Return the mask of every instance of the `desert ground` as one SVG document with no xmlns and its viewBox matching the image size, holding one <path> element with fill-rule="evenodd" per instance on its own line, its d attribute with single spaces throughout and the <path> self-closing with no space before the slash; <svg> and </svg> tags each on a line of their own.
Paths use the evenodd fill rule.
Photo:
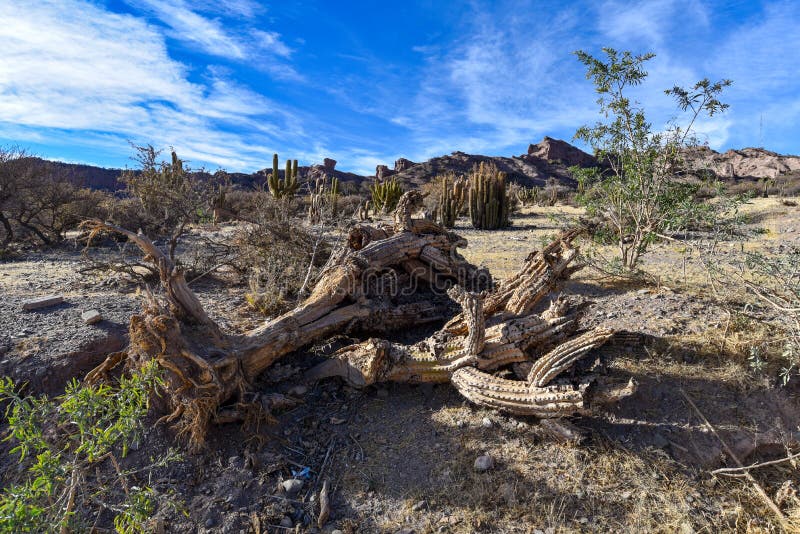
<svg viewBox="0 0 800 534">
<path fill-rule="evenodd" d="M 800 209 L 771 198 L 753 200 L 743 207 L 748 229 L 740 238 L 719 243 L 712 258 L 680 239 L 657 242 L 642 260 L 650 280 L 619 281 L 586 266 L 559 291 L 589 303 L 582 322 L 634 333 L 627 341 L 604 348 L 613 373 L 636 379 L 637 393 L 597 415 L 570 419 L 584 439 L 559 440 L 533 417 L 509 416 L 469 404 L 450 385 L 383 385 L 356 390 L 335 379 L 305 384 L 302 373 L 336 349 L 337 339 L 287 356 L 259 377 L 256 390 L 284 393 L 299 402 L 268 425 L 225 424 L 214 427 L 204 450 L 173 462 L 148 483 L 177 507 L 161 506 L 150 524 L 155 532 L 332 532 L 453 533 L 487 532 L 542 533 L 571 532 L 780 532 L 778 523 L 747 479 L 711 473 L 718 468 L 734 467 L 719 437 L 747 464 L 783 457 L 800 438 L 800 403 L 796 378 L 783 387 L 771 370 L 756 372 L 748 365 L 747 346 L 770 331 L 739 311 L 746 297 L 743 287 L 721 285 L 708 275 L 707 261 L 722 266 L 742 250 L 773 251 L 788 245 L 800 245 Z M 142 286 L 121 275 L 80 273 L 86 264 L 78 244 L 33 252 L 0 264 L 0 372 L 42 394 L 57 395 L 69 378 L 80 378 L 110 353 L 125 347 L 128 319 L 140 309 Z M 463 256 L 501 278 L 515 272 L 525 257 L 582 211 L 569 206 L 522 208 L 508 230 L 474 231 L 463 218 L 454 229 L 469 241 Z M 243 331 L 265 319 L 247 306 L 243 288 L 211 274 L 191 284 L 207 311 L 226 329 Z M 785 463 L 752 471 L 756 480 L 789 518 L 800 522 L 800 503 L 795 492 L 800 480 L 793 465 Z M 124 461 L 132 466 L 180 446 L 168 425 L 153 425 Z M 20 311 L 23 300 L 47 294 L 63 295 L 63 305 L 29 312 Z M 316 524 L 319 491 L 324 480 L 330 481 L 331 516 L 321 529 Z M 16 464 L 5 441 L 1 445 L 3 478 L 13 477 Z M 87 309 L 100 309 L 104 321 L 86 326 L 79 315 Z M 494 465 L 486 471 L 475 470 L 476 457 L 490 455 Z M 304 481 L 301 489 L 288 494 L 281 482 L 294 478 Z M 192 235 L 226 231 L 224 225 L 193 228 Z M 405 333 L 407 340 L 426 336 L 428 329 Z M 116 249 L 94 249 L 91 254 L 113 256 Z"/>
</svg>

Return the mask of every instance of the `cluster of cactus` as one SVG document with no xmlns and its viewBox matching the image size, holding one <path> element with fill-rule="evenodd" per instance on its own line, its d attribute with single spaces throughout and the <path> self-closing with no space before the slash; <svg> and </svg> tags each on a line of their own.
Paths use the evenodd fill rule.
<svg viewBox="0 0 800 534">
<path fill-rule="evenodd" d="M 324 208 L 328 205 L 332 216 L 336 216 L 338 212 L 339 184 L 338 178 L 332 176 L 330 186 L 326 188 L 326 179 L 323 177 L 316 180 L 314 188 L 310 195 L 308 215 L 308 219 L 311 224 L 316 224 L 321 220 Z"/>
<path fill-rule="evenodd" d="M 440 197 L 435 212 L 434 218 L 438 219 L 441 224 L 448 228 L 452 228 L 455 224 L 456 219 L 461 213 L 466 205 L 468 194 L 468 186 L 466 178 L 462 177 L 456 177 L 454 173 L 449 173 L 439 177 L 441 184 L 441 188 Z"/>
<path fill-rule="evenodd" d="M 496 165 L 482 162 L 474 167 L 470 175 L 469 202 L 469 211 L 473 228 L 492 230 L 510 226 L 509 215 L 510 202 L 506 191 L 506 175 L 498 170 Z"/>
<path fill-rule="evenodd" d="M 376 179 L 373 185 L 369 186 L 372 197 L 372 205 L 375 213 L 387 213 L 395 209 L 400 198 L 404 192 L 402 187 L 398 181 L 394 178 L 381 182 Z"/>
<path fill-rule="evenodd" d="M 369 220 L 369 215 L 370 203 L 369 199 L 359 206 L 357 213 L 358 219 L 361 221 L 365 221 Z"/>
<path fill-rule="evenodd" d="M 558 199 L 558 181 L 553 177 L 548 179 L 544 192 L 547 194 L 546 202 L 548 206 L 553 206 L 557 203 Z"/>
<path fill-rule="evenodd" d="M 298 160 L 286 160 L 286 168 L 283 180 L 280 177 L 278 167 L 279 159 L 278 154 L 274 154 L 273 159 L 272 174 L 267 178 L 267 183 L 269 190 L 273 197 L 277 199 L 290 198 L 295 194 L 299 186 L 297 179 L 298 171 Z"/>
<path fill-rule="evenodd" d="M 541 198 L 542 189 L 536 185 L 532 187 L 520 187 L 516 192 L 517 200 L 524 206 L 537 205 L 542 197 Z"/>
</svg>

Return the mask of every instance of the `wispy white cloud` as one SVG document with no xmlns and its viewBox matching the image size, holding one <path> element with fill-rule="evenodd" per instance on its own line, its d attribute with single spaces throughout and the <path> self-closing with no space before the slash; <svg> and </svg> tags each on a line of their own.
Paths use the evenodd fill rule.
<svg viewBox="0 0 800 534">
<path fill-rule="evenodd" d="M 597 8 L 598 20 L 598 30 L 606 36 L 622 44 L 644 44 L 650 47 L 660 47 L 666 44 L 666 40 L 674 34 L 673 30 L 677 27 L 689 25 L 694 26 L 708 26 L 710 19 L 709 8 L 699 0 L 646 0 L 633 3 L 628 1 L 610 0 L 600 3 Z"/>
<path fill-rule="evenodd" d="M 796 126 L 800 121 L 800 91 L 798 83 L 798 73 L 800 69 L 800 33 L 796 32 L 800 24 L 800 9 L 795 1 L 769 2 L 762 12 L 751 18 L 740 21 L 713 49 L 705 65 L 720 77 L 725 77 L 734 80 L 728 96 L 731 107 L 728 114 L 733 121 L 730 127 L 730 141 L 738 146 L 764 143 L 768 148 L 779 151 L 798 151 Z"/>
<path fill-rule="evenodd" d="M 134 16 L 111 13 L 92 3 L 79 0 L 40 1 L 32 5 L 6 4 L 0 12 L 0 40 L 5 44 L 0 59 L 0 137 L 41 141 L 42 136 L 58 137 L 68 135 L 91 144 L 112 143 L 117 151 L 125 149 L 124 138 L 161 145 L 173 145 L 188 159 L 238 170 L 260 168 L 275 148 L 275 136 L 280 128 L 282 144 L 304 141 L 304 134 L 290 112 L 263 96 L 220 76 L 212 70 L 207 72 L 207 83 L 188 82 L 188 68 L 169 56 L 163 36 L 157 28 Z"/>
<path fill-rule="evenodd" d="M 242 62 L 247 61 L 255 68 L 268 72 L 277 78 L 299 81 L 303 78 L 284 60 L 290 57 L 293 51 L 282 39 L 281 35 L 274 31 L 268 31 L 255 27 L 249 19 L 264 8 L 256 4 L 241 0 L 227 0 L 217 3 L 206 2 L 190 3 L 185 0 L 125 0 L 131 5 L 149 14 L 162 24 L 169 28 L 168 35 L 207 54 Z"/>
<path fill-rule="evenodd" d="M 474 5 L 475 12 L 465 18 L 472 22 L 460 33 L 463 37 L 444 50 L 437 46 L 417 46 L 413 50 L 425 56 L 427 63 L 418 93 L 408 111 L 390 116 L 392 123 L 409 128 L 418 142 L 417 157 L 427 157 L 456 149 L 465 151 L 510 150 L 523 151 L 528 144 L 554 131 L 576 126 L 589 119 L 593 112 L 591 89 L 584 83 L 571 52 L 578 47 L 578 13 L 570 8 L 548 13 L 548 17 L 530 17 L 524 15 L 535 10 L 535 5 L 526 3 L 512 8 L 505 4 L 488 6 Z"/>
</svg>

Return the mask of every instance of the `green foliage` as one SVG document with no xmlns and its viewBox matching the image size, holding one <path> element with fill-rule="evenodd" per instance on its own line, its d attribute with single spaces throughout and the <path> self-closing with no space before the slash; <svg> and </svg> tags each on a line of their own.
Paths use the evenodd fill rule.
<svg viewBox="0 0 800 534">
<path fill-rule="evenodd" d="M 140 438 L 151 394 L 160 383 L 156 365 L 153 361 L 141 371 L 120 379 L 116 387 L 105 384 L 83 385 L 73 379 L 67 386 L 63 395 L 54 398 L 23 396 L 10 378 L 0 379 L 0 399 L 7 403 L 6 415 L 8 427 L 6 439 L 15 444 L 10 453 L 18 455 L 22 469 L 20 479 L 6 486 L 0 498 L 0 532 L 42 532 L 87 530 L 102 508 L 116 511 L 114 522 L 119 532 L 142 532 L 154 508 L 154 494 L 152 488 L 131 484 L 137 482 L 135 474 L 143 471 L 147 472 L 176 458 L 173 454 L 137 471 L 123 471 L 116 457 L 125 457 L 131 444 Z"/>
<path fill-rule="evenodd" d="M 689 112 L 690 118 L 685 128 L 674 124 L 663 132 L 653 129 L 643 110 L 627 97 L 628 90 L 643 83 L 647 75 L 644 65 L 654 54 L 633 55 L 627 51 L 620 53 L 610 48 L 603 48 L 608 60 L 602 61 L 582 51 L 575 52 L 578 58 L 586 67 L 587 76 L 595 85 L 601 113 L 608 118 L 607 122 L 580 128 L 575 136 L 591 145 L 600 161 L 606 164 L 606 169 L 572 169 L 582 192 L 578 198 L 590 214 L 603 218 L 619 249 L 621 264 L 625 270 L 633 270 L 648 246 L 664 232 L 680 229 L 681 221 L 695 216 L 688 213 L 701 207 L 695 196 L 700 186 L 679 182 L 675 177 L 682 163 L 681 154 L 683 149 L 694 141 L 689 138 L 693 125 L 702 112 L 711 116 L 728 108 L 716 98 L 731 83 L 729 79 L 713 83 L 705 78 L 688 90 L 675 86 L 665 92 L 675 98 L 680 109 Z"/>
<path fill-rule="evenodd" d="M 441 181 L 441 188 L 436 211 L 440 222 L 444 226 L 451 229 L 455 224 L 456 219 L 461 214 L 466 204 L 468 195 L 467 180 L 463 177 L 456 177 L 454 173 L 448 173 L 435 179 Z"/>
<path fill-rule="evenodd" d="M 509 200 L 506 190 L 506 178 L 505 173 L 499 171 L 495 165 L 483 162 L 475 166 L 470 174 L 469 201 L 469 210 L 472 224 L 475 228 L 491 230 L 510 226 L 509 215 Z"/>
<path fill-rule="evenodd" d="M 381 182 L 376 179 L 374 183 L 369 187 L 372 198 L 372 206 L 376 213 L 388 213 L 395 209 L 400 198 L 404 192 L 402 187 L 394 176 L 390 180 Z"/>
<path fill-rule="evenodd" d="M 773 310 L 774 314 L 770 320 L 774 327 L 772 336 L 762 344 L 751 348 L 751 367 L 759 364 L 759 370 L 764 368 L 766 364 L 761 358 L 770 355 L 779 363 L 779 375 L 784 385 L 800 371 L 800 246 L 791 246 L 787 251 L 777 254 L 747 253 L 742 266 L 742 273 L 744 284 L 752 294 L 756 296 L 759 305 L 765 305 Z"/>
<path fill-rule="evenodd" d="M 278 167 L 279 158 L 278 154 L 274 154 L 273 159 L 272 174 L 268 177 L 267 184 L 270 192 L 274 198 L 279 199 L 290 198 L 294 196 L 299 186 L 297 179 L 298 169 L 297 160 L 287 160 L 284 173 L 284 179 L 280 178 Z"/>
</svg>

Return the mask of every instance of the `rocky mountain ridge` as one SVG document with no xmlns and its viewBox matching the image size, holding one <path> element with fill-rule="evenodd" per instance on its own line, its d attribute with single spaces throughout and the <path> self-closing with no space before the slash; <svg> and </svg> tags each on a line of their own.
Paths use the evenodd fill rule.
<svg viewBox="0 0 800 534">
<path fill-rule="evenodd" d="M 593 156 L 564 141 L 545 136 L 541 142 L 529 146 L 525 154 L 510 157 L 477 155 L 458 151 L 422 162 L 415 162 L 405 158 L 399 158 L 391 169 L 388 165 L 378 165 L 374 175 L 365 176 L 336 169 L 337 162 L 326 157 L 322 164 L 299 167 L 299 176 L 302 181 L 312 181 L 321 176 L 335 177 L 352 189 L 363 187 L 375 180 L 395 177 L 407 187 L 419 187 L 437 175 L 447 172 L 466 174 L 477 164 L 483 161 L 494 163 L 514 181 L 526 186 L 542 186 L 552 179 L 565 186 L 572 187 L 576 185 L 568 169 L 574 165 L 589 167 L 599 164 Z M 760 148 L 747 148 L 719 153 L 707 147 L 695 147 L 686 151 L 686 159 L 690 169 L 707 169 L 723 180 L 751 180 L 772 179 L 784 175 L 800 174 L 800 156 L 780 154 Z M 119 180 L 122 170 L 54 161 L 49 163 L 81 185 L 95 189 L 116 191 L 124 187 Z M 246 189 L 262 185 L 272 169 L 268 168 L 251 173 L 229 173 L 232 183 Z"/>
</svg>

